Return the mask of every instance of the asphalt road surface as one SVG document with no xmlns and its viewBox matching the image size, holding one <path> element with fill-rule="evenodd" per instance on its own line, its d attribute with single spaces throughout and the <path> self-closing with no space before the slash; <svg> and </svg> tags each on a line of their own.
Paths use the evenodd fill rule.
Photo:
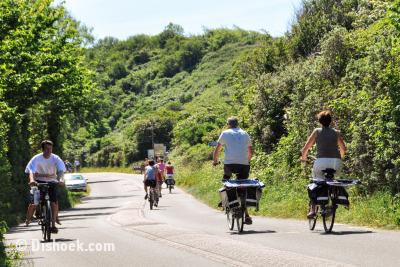
<svg viewBox="0 0 400 267">
<path fill-rule="evenodd" d="M 41 242 L 41 230 L 35 222 L 28 227 L 22 226 L 14 227 L 6 237 L 7 243 L 16 245 L 16 249 L 23 251 L 25 257 L 21 262 L 21 266 L 147 266 L 282 266 L 400 266 L 400 232 L 379 230 L 335 224 L 333 234 L 325 234 L 319 221 L 314 232 L 308 230 L 306 221 L 273 219 L 253 216 L 253 225 L 247 226 L 241 235 L 227 229 L 226 218 L 223 212 L 206 206 L 181 190 L 175 189 L 172 194 L 168 194 L 165 189 L 158 208 L 149 211 L 149 205 L 144 199 L 142 176 L 136 175 L 105 173 L 85 174 L 91 188 L 91 195 L 83 199 L 82 203 L 73 209 L 60 213 L 61 224 L 58 234 L 52 236 L 54 242 L 46 243 Z"/>
</svg>

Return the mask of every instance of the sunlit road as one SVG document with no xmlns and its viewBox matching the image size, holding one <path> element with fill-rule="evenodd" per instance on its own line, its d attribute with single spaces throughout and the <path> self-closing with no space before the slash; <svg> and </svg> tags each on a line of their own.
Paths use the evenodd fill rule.
<svg viewBox="0 0 400 267">
<path fill-rule="evenodd" d="M 339 225 L 335 225 L 333 234 L 324 234 L 321 225 L 317 225 L 317 231 L 310 232 L 305 221 L 283 220 L 255 217 L 253 225 L 245 227 L 245 232 L 241 235 L 228 231 L 224 214 L 220 211 L 212 209 L 199 202 L 189 195 L 178 189 L 169 194 L 165 191 L 158 207 L 150 211 L 147 203 L 143 198 L 142 176 L 122 174 L 99 173 L 86 175 L 91 186 L 91 196 L 84 198 L 83 203 L 70 210 L 60 213 L 61 224 L 59 234 L 53 235 L 54 243 L 40 243 L 41 231 L 35 222 L 30 227 L 18 226 L 6 235 L 7 242 L 15 244 L 24 251 L 25 257 L 22 264 L 26 266 L 210 266 L 400 266 L 400 232 L 385 231 Z"/>
</svg>

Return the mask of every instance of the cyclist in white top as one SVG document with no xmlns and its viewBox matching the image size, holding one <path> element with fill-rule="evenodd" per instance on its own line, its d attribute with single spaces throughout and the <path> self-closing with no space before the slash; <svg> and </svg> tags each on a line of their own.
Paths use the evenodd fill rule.
<svg viewBox="0 0 400 267">
<path fill-rule="evenodd" d="M 223 145 L 225 153 L 224 164 L 224 179 L 230 179 L 234 173 L 237 179 L 248 179 L 250 171 L 250 163 L 252 156 L 252 145 L 250 137 L 247 132 L 239 128 L 238 118 L 234 117 L 230 117 L 227 121 L 227 125 L 228 129 L 222 132 L 218 140 L 218 143 L 214 151 L 213 156 L 213 166 L 217 165 L 219 163 L 218 158 Z M 252 220 L 246 208 L 245 215 L 245 224 L 252 224 Z"/>
<path fill-rule="evenodd" d="M 58 229 L 56 228 L 55 224 L 58 219 L 57 187 L 64 174 L 66 170 L 64 163 L 60 158 L 60 157 L 52 153 L 53 146 L 52 142 L 48 140 L 44 140 L 41 144 L 41 146 L 43 153 L 38 154 L 33 157 L 30 161 L 26 167 L 25 172 L 29 174 L 29 185 L 33 186 L 37 184 L 37 182 L 49 184 L 49 196 L 51 204 L 52 214 L 54 215 L 52 219 L 52 233 L 57 233 Z M 36 207 L 35 203 L 31 203 L 28 207 L 26 219 L 26 225 L 29 225 L 30 222 Z"/>
</svg>

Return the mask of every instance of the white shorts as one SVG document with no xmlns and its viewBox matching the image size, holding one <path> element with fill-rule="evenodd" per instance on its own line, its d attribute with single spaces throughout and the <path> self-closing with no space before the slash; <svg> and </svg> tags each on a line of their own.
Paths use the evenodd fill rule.
<svg viewBox="0 0 400 267">
<path fill-rule="evenodd" d="M 336 170 L 335 175 L 337 178 L 340 173 L 343 166 L 342 160 L 337 158 L 317 158 L 314 162 L 312 173 L 313 180 L 314 179 L 325 180 L 325 174 L 321 171 L 330 168 Z"/>
</svg>

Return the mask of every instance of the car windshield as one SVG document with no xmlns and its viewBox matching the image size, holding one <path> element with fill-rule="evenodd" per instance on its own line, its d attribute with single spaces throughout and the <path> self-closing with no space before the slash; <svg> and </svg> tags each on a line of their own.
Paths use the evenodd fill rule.
<svg viewBox="0 0 400 267">
<path fill-rule="evenodd" d="M 83 176 L 79 175 L 72 175 L 71 176 L 67 176 L 66 175 L 65 180 L 84 180 Z"/>
</svg>

